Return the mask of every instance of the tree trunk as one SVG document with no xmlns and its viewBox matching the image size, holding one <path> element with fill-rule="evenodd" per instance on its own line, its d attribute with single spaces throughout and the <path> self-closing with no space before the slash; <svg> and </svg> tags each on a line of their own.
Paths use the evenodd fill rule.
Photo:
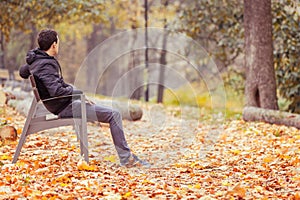
<svg viewBox="0 0 300 200">
<path fill-rule="evenodd" d="M 162 103 L 163 101 L 164 86 L 165 72 L 165 67 L 167 63 L 166 58 L 166 50 L 165 52 L 167 41 L 168 32 L 167 29 L 167 20 L 165 16 L 164 19 L 164 32 L 163 37 L 162 48 L 160 60 L 160 69 L 158 85 L 158 90 L 157 103 Z M 168 0 L 165 0 L 164 5 L 165 9 L 168 5 Z"/>
<path fill-rule="evenodd" d="M 273 124 L 277 124 L 281 125 L 292 126 L 297 128 L 300 129 L 300 115 L 281 111 L 266 109 L 259 108 L 255 107 L 245 107 L 243 111 L 243 117 L 245 121 L 261 121 Z"/>
<path fill-rule="evenodd" d="M 278 106 L 276 92 L 276 87 L 275 72 L 273 62 L 272 26 L 271 0 L 244 0 L 244 15 L 245 37 L 245 56 L 246 78 L 245 93 L 246 105 L 249 106 L 259 107 L 269 109 L 278 109 Z"/>
<path fill-rule="evenodd" d="M 36 37 L 38 33 L 38 32 L 35 26 L 32 24 L 31 27 L 32 32 L 30 34 L 30 49 L 34 49 L 36 46 Z"/>
<path fill-rule="evenodd" d="M 4 59 L 5 55 L 4 44 L 5 40 L 4 42 L 4 33 L 3 35 L 2 31 L 0 31 L 0 69 L 5 69 L 5 64 Z"/>
<path fill-rule="evenodd" d="M 92 57 L 88 57 L 87 62 L 87 69 L 85 77 L 84 77 L 86 82 L 85 83 L 85 89 L 90 92 L 94 92 L 95 91 L 90 91 L 89 86 L 91 86 L 93 82 L 94 83 L 97 78 L 98 80 L 98 69 L 97 67 L 93 67 L 91 71 L 91 66 L 97 66 L 97 62 L 98 62 L 97 58 L 94 57 L 96 56 L 90 56 Z M 88 56 L 91 51 L 96 47 L 96 45 L 100 43 L 99 38 L 103 39 L 102 38 L 102 35 L 99 35 L 99 32 L 101 32 L 102 26 L 98 24 L 94 24 L 96 25 L 93 25 L 93 31 L 87 38 L 87 43 L 86 56 Z"/>
<path fill-rule="evenodd" d="M 148 0 L 144 0 L 145 14 L 144 13 L 145 25 L 145 73 L 146 77 L 145 84 L 145 101 L 148 102 L 149 100 L 149 86 L 148 82 L 149 76 L 149 68 L 148 57 L 149 59 L 148 50 L 148 10 L 149 6 L 148 4 Z"/>
<path fill-rule="evenodd" d="M 158 84 L 158 90 L 157 99 L 157 103 L 162 103 L 163 101 L 164 86 L 165 74 L 165 68 L 167 63 L 166 58 L 166 51 L 165 51 L 167 39 L 167 32 L 165 29 L 163 37 L 163 46 L 161 51 L 160 64 L 161 65 L 160 68 Z"/>
</svg>

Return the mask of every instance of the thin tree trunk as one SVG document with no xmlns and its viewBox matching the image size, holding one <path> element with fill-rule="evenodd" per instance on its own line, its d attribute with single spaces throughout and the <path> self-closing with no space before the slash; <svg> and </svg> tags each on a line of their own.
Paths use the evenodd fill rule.
<svg viewBox="0 0 300 200">
<path fill-rule="evenodd" d="M 245 37 L 245 56 L 246 78 L 245 92 L 246 102 L 246 106 L 260 107 L 270 109 L 278 109 L 276 90 L 276 84 L 274 67 L 273 62 L 272 26 L 271 0 L 244 0 L 244 15 Z"/>
<path fill-rule="evenodd" d="M 148 0 L 144 0 L 145 14 L 144 16 L 145 20 L 145 73 L 146 77 L 145 84 L 145 101 L 148 102 L 149 100 L 149 83 L 148 85 L 149 74 L 148 57 L 148 10 L 149 6 L 148 4 Z"/>
<path fill-rule="evenodd" d="M 30 34 L 30 49 L 34 49 L 36 46 L 36 36 L 38 32 L 35 26 L 33 25 L 31 26 L 32 32 Z"/>
<path fill-rule="evenodd" d="M 167 43 L 167 38 L 168 34 L 167 27 L 167 20 L 165 16 L 164 18 L 164 32 L 163 37 L 162 48 L 160 60 L 160 69 L 158 85 L 158 90 L 157 103 L 162 103 L 163 101 L 164 86 L 165 72 L 165 67 L 167 63 L 166 58 L 166 51 L 165 51 Z M 168 0 L 165 0 L 164 5 L 165 9 L 166 8 L 168 4 Z"/>
<path fill-rule="evenodd" d="M 87 69 L 86 74 L 86 81 L 85 85 L 86 87 L 85 89 L 90 92 L 93 92 L 95 91 L 90 91 L 89 88 L 95 81 L 98 77 L 97 75 L 98 73 L 98 69 L 94 67 L 92 71 L 90 67 L 91 66 L 97 66 L 97 65 L 98 60 L 93 56 L 87 58 L 87 66 L 89 66 Z M 100 32 L 102 28 L 102 26 L 98 24 L 94 25 L 93 26 L 93 31 L 89 37 L 87 39 L 87 44 L 86 55 L 88 56 L 89 54 L 96 46 L 100 41 L 99 42 L 99 37 L 101 37 L 98 32 Z"/>
<path fill-rule="evenodd" d="M 4 44 L 5 40 L 4 42 L 4 35 L 0 29 L 0 69 L 5 69 L 5 63 L 4 59 L 5 55 Z"/>
</svg>

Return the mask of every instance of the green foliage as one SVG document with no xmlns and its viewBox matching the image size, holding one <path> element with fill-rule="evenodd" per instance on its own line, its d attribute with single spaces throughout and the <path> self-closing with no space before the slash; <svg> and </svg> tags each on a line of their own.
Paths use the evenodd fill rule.
<svg viewBox="0 0 300 200">
<path fill-rule="evenodd" d="M 235 68 L 228 68 L 231 64 L 236 62 L 243 54 L 244 37 L 243 18 L 243 1 L 233 0 L 225 0 L 221 1 L 215 0 L 204 0 L 198 1 L 194 0 L 188 4 L 183 4 L 178 11 L 179 20 L 176 20 L 176 30 L 186 33 L 194 39 L 201 43 L 212 56 L 220 68 L 227 68 L 228 73 L 226 80 L 238 90 L 243 91 L 242 80 L 245 75 L 237 76 L 232 76 L 236 78 L 231 80 L 232 75 L 231 70 Z M 286 1 L 280 0 L 278 1 L 272 1 L 273 21 L 274 60 L 274 64 L 276 71 L 278 91 L 281 98 L 285 98 L 287 102 L 291 102 L 287 110 L 300 113 L 300 56 L 300 22 L 300 2 L 289 0 Z"/>
<path fill-rule="evenodd" d="M 213 56 L 214 60 L 219 60 L 226 66 L 230 65 L 238 55 L 242 52 L 243 46 L 243 12 L 242 14 L 243 6 L 239 0 L 226 0 L 222 1 L 216 0 L 204 0 L 200 1 L 196 1 L 191 5 L 183 5 L 187 7 L 182 8 L 178 11 L 179 20 L 176 21 L 179 25 L 178 31 L 183 32 L 200 42 L 207 51 Z"/>
<path fill-rule="evenodd" d="M 284 4 L 279 2 L 273 3 L 273 10 L 275 11 L 273 17 L 274 41 L 274 57 L 279 93 L 280 96 L 290 102 L 289 106 L 286 109 L 292 112 L 300 113 L 300 56 L 300 10 L 297 9 L 297 5 L 292 1 L 284 1 Z M 298 9 L 299 9 L 300 3 L 298 3 Z"/>
<path fill-rule="evenodd" d="M 0 30 L 5 36 L 8 41 L 12 29 L 21 30 L 30 32 L 33 27 L 37 28 L 47 26 L 53 26 L 58 23 L 67 21 L 70 23 L 79 21 L 84 22 L 99 22 L 103 20 L 103 16 L 99 14 L 104 8 L 103 4 L 104 0 L 87 0 L 89 1 L 81 0 L 45 0 L 41 1 L 33 0 L 19 0 L 5 1 L 0 1 L 1 10 L 2 10 L 0 23 L 1 27 Z"/>
</svg>

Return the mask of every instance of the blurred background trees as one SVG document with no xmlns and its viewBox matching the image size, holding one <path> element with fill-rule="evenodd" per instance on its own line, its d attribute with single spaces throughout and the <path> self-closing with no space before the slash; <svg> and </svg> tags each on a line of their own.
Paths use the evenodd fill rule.
<svg viewBox="0 0 300 200">
<path fill-rule="evenodd" d="M 59 58 L 62 66 L 65 79 L 69 82 L 74 82 L 76 72 L 88 54 L 99 44 L 111 36 L 126 30 L 144 28 L 145 21 L 144 19 L 145 9 L 143 0 L 130 0 L 126 1 L 120 0 L 109 1 L 101 0 L 57 0 L 47 1 L 25 0 L 4 0 L 0 2 L 1 7 L 0 32 L 0 68 L 16 70 L 23 64 L 25 55 L 28 50 L 37 46 L 35 42 L 38 31 L 43 28 L 54 28 L 58 31 L 62 41 Z M 186 1 L 180 0 L 148 0 L 148 27 L 167 27 L 168 33 L 179 32 L 186 35 L 201 44 L 216 63 L 225 81 L 226 88 L 231 88 L 232 93 L 243 94 L 245 84 L 244 45 L 244 6 L 242 1 L 234 0 L 190 0 Z M 300 25 L 300 6 L 297 0 L 277 0 L 272 2 L 273 44 L 274 63 L 277 85 L 277 94 L 279 98 L 279 105 L 281 109 L 296 112 L 300 112 Z M 107 82 L 116 82 L 122 75 L 136 66 L 140 66 L 145 60 L 143 51 L 134 51 L 117 60 L 114 67 L 103 76 L 97 89 L 97 93 L 109 95 L 112 89 Z M 149 51 L 149 60 L 157 62 L 170 62 L 177 58 L 165 55 L 161 50 Z M 202 80 L 186 67 L 181 67 L 180 72 L 192 83 L 199 87 Z M 159 95 L 158 101 L 167 102 L 170 95 L 167 90 L 162 98 L 162 88 L 152 87 L 151 97 Z M 126 89 L 130 90 L 144 81 L 143 73 L 137 71 L 137 76 L 130 79 L 130 86 Z M 130 96 L 140 100 L 143 96 L 143 87 Z M 199 96 L 199 102 L 206 98 Z M 188 92 L 181 87 L 177 90 Z M 89 72 L 91 80 L 94 72 Z M 156 41 L 162 43 L 162 38 Z M 187 49 L 187 53 L 193 49 Z M 186 104 L 192 104 L 188 100 Z"/>
</svg>

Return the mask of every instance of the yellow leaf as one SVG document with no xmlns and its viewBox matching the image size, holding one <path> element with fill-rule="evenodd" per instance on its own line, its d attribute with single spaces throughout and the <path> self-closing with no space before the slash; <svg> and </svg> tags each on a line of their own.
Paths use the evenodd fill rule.
<svg viewBox="0 0 300 200">
<path fill-rule="evenodd" d="M 2 155 L 0 158 L 2 160 L 11 160 L 13 158 L 9 155 Z"/>
<path fill-rule="evenodd" d="M 131 196 L 131 192 L 128 192 L 126 193 L 121 197 L 126 198 L 127 198 Z"/>
<path fill-rule="evenodd" d="M 143 180 L 142 184 L 146 184 L 155 185 L 155 183 L 149 180 L 145 179 L 146 180 Z"/>
<path fill-rule="evenodd" d="M 81 161 L 81 159 L 77 165 L 78 170 L 83 171 L 95 171 L 97 170 L 97 166 L 93 165 L 90 165 L 85 162 L 86 161 Z"/>
<path fill-rule="evenodd" d="M 193 168 L 194 167 L 199 163 L 196 162 L 194 162 L 189 166 Z"/>
<path fill-rule="evenodd" d="M 117 159 L 116 160 L 116 156 L 112 155 L 110 156 L 108 156 L 104 158 L 105 161 L 109 161 L 113 163 L 116 163 Z"/>
<path fill-rule="evenodd" d="M 223 181 L 222 184 L 224 186 L 229 186 L 231 184 L 229 182 L 225 181 Z"/>
<path fill-rule="evenodd" d="M 22 161 L 20 161 L 15 164 L 19 167 L 24 167 L 26 163 Z"/>
<path fill-rule="evenodd" d="M 201 185 L 199 184 L 195 184 L 193 187 L 193 188 L 198 189 L 202 188 L 201 187 Z"/>
<path fill-rule="evenodd" d="M 60 183 L 60 186 L 65 187 L 69 185 L 65 183 Z"/>
<path fill-rule="evenodd" d="M 265 156 L 263 159 L 264 164 L 265 163 L 269 163 L 273 161 L 274 159 L 272 156 L 268 155 L 269 156 Z"/>
<path fill-rule="evenodd" d="M 73 145 L 70 147 L 66 149 L 72 151 L 73 151 L 73 150 L 77 148 L 75 147 L 77 146 Z"/>
<path fill-rule="evenodd" d="M 239 150 L 231 150 L 232 153 L 236 155 L 238 155 L 242 152 Z"/>
</svg>

